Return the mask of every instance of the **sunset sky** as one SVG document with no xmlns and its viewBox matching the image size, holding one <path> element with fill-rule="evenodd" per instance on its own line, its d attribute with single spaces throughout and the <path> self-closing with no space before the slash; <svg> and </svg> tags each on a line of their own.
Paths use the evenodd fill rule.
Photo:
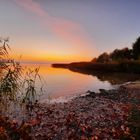
<svg viewBox="0 0 140 140">
<path fill-rule="evenodd" d="M 22 60 L 27 61 L 49 62 L 60 61 L 86 61 L 90 60 L 94 57 L 98 56 L 100 53 L 105 51 L 109 52 L 116 48 L 131 47 L 131 45 L 136 39 L 140 34 L 140 16 L 139 18 L 140 10 L 140 0 L 0 0 L 0 36 L 5 37 L 10 36 L 10 45 L 13 51 L 12 54 L 16 59 L 22 54 Z"/>
</svg>

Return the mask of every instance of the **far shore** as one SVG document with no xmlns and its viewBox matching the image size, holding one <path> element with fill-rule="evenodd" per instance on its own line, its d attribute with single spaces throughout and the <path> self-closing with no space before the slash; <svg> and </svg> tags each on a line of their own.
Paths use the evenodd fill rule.
<svg viewBox="0 0 140 140">
<path fill-rule="evenodd" d="M 111 72 L 128 73 L 133 73 L 140 74 L 140 62 L 134 61 L 127 61 L 123 62 L 119 62 L 111 63 L 106 63 L 90 62 L 81 62 L 65 63 L 66 64 L 60 63 L 52 64 L 52 67 L 59 68 L 67 68 L 71 70 L 78 71 L 87 71 L 87 73 L 92 71 L 97 72 L 95 71 L 100 72 L 107 73 Z"/>
</svg>

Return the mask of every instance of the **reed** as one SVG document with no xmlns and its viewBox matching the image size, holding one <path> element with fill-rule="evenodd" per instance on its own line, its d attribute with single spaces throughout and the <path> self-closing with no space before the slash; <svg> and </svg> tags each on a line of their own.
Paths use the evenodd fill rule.
<svg viewBox="0 0 140 140">
<path fill-rule="evenodd" d="M 8 111 L 12 111 L 14 109 L 13 107 L 16 103 L 18 107 L 21 106 L 26 105 L 24 106 L 29 106 L 29 104 L 33 104 L 32 105 L 37 102 L 39 93 L 43 92 L 43 86 L 41 85 L 38 90 L 37 86 L 37 81 L 40 80 L 41 82 L 41 77 L 39 74 L 39 68 L 36 68 L 32 70 L 30 69 L 25 70 L 21 64 L 20 62 L 16 62 L 16 61 L 10 58 L 10 54 L 9 51 L 11 50 L 8 44 L 9 42 L 9 38 L 5 39 L 2 39 L 1 37 L 0 42 L 0 85 L 0 113 L 12 113 Z"/>
</svg>

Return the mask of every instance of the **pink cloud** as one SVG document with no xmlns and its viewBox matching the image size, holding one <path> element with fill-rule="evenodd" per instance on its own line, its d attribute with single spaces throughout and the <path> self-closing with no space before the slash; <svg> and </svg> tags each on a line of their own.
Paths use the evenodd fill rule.
<svg viewBox="0 0 140 140">
<path fill-rule="evenodd" d="M 26 9 L 30 11 L 31 12 L 32 12 L 38 16 L 44 17 L 45 16 L 49 16 L 47 14 L 41 7 L 38 3 L 33 0 L 14 0 L 17 4 Z"/>
<path fill-rule="evenodd" d="M 87 47 L 93 45 L 88 38 L 88 36 L 86 32 L 83 27 L 79 24 L 69 20 L 63 19 L 65 18 L 57 17 L 52 17 L 48 12 L 44 10 L 38 2 L 34 0 L 13 0 L 17 3 L 16 4 L 31 12 L 40 18 L 41 18 L 41 24 L 51 31 L 52 33 L 70 44 L 74 45 L 75 46 L 79 48 L 77 49 L 87 50 L 86 46 Z"/>
</svg>

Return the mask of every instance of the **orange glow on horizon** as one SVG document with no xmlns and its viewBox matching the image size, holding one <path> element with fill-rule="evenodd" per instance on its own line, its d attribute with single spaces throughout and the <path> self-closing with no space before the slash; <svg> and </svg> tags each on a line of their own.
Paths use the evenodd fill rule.
<svg viewBox="0 0 140 140">
<path fill-rule="evenodd" d="M 80 49 L 82 48 L 76 47 L 74 46 L 69 49 L 70 48 L 64 47 L 60 44 L 62 43 L 58 44 L 55 43 L 51 44 L 40 44 L 40 42 L 38 42 L 33 45 L 33 41 L 28 43 L 28 46 L 35 46 L 33 47 L 24 47 L 24 44 L 21 43 L 21 41 L 16 44 L 12 46 L 17 46 L 17 47 L 12 48 L 12 51 L 10 53 L 13 59 L 22 61 L 37 62 L 67 62 L 84 61 L 90 61 L 99 54 L 98 53 L 97 51 L 94 51 L 94 55 L 92 55 L 90 50 Z M 40 46 L 40 48 L 35 47 L 37 46 Z M 21 46 L 20 49 L 18 46 Z M 43 47 L 43 46 L 47 46 L 48 47 Z M 44 40 L 41 42 L 45 42 Z M 20 57 L 21 55 L 21 59 Z M 20 45 L 21 44 L 23 45 Z"/>
<path fill-rule="evenodd" d="M 32 36 L 29 36 L 30 40 L 26 37 L 25 41 L 22 41 L 25 39 L 18 37 L 20 38 L 19 45 L 22 48 L 16 48 L 20 50 L 15 52 L 19 52 L 23 54 L 22 59 L 24 61 L 42 61 L 40 62 L 49 61 L 59 61 L 63 62 L 68 61 L 68 62 L 77 61 L 90 61 L 93 57 L 97 56 L 94 54 L 97 54 L 96 51 L 95 45 L 93 39 L 91 39 L 88 32 L 84 26 L 78 22 L 63 17 L 59 17 L 53 16 L 48 12 L 50 11 L 44 10 L 44 9 L 41 4 L 37 1 L 31 0 L 15 0 L 16 5 L 18 6 L 23 10 L 27 11 L 33 15 L 35 15 L 38 20 L 38 22 L 40 26 L 45 32 L 50 34 L 50 38 L 49 39 L 49 35 L 46 34 L 46 36 L 42 38 L 32 38 Z M 24 44 L 21 43 L 21 40 L 23 43 L 27 43 L 28 47 Z M 14 54 L 13 56 L 15 58 L 16 58 Z"/>
<path fill-rule="evenodd" d="M 48 55 L 44 56 L 34 55 L 29 55 L 25 54 L 21 56 L 21 59 L 20 56 L 21 55 L 12 55 L 12 58 L 16 59 L 14 60 L 18 60 L 20 59 L 20 61 L 24 61 L 35 62 L 68 62 L 83 61 L 89 61 L 94 57 L 86 57 L 83 55 L 84 56 L 76 55 L 77 56 L 71 55 L 65 55 L 61 56 L 57 55 L 58 56 L 54 55 Z"/>
</svg>

